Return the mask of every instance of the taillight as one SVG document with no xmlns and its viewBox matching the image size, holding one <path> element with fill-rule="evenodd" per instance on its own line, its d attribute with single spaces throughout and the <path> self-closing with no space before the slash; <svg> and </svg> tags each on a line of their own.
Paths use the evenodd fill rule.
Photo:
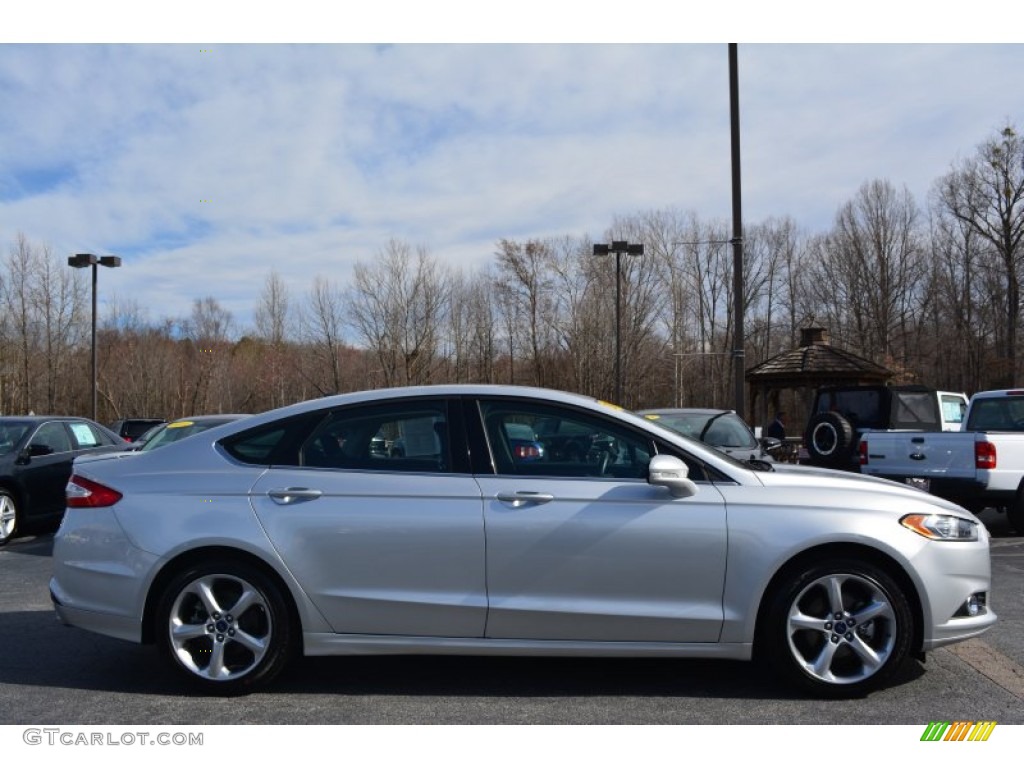
<svg viewBox="0 0 1024 768">
<path fill-rule="evenodd" d="M 540 454 L 540 451 L 538 447 L 534 445 L 517 445 L 512 449 L 516 459 L 532 459 L 539 458 Z"/>
<path fill-rule="evenodd" d="M 868 444 L 866 440 L 861 440 L 858 447 L 859 465 L 866 465 L 869 463 L 868 458 Z"/>
<path fill-rule="evenodd" d="M 66 487 L 66 494 L 67 508 L 94 508 L 111 506 L 119 501 L 123 496 L 120 492 L 78 475 L 72 475 Z"/>
<path fill-rule="evenodd" d="M 976 469 L 981 469 L 988 470 L 995 469 L 997 465 L 996 446 L 990 442 L 984 441 L 975 443 L 975 463 Z"/>
</svg>

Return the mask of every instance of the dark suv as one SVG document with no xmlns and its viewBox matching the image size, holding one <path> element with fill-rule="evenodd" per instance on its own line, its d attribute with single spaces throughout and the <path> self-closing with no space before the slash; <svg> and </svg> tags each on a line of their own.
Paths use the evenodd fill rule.
<svg viewBox="0 0 1024 768">
<path fill-rule="evenodd" d="M 818 390 L 804 437 L 808 457 L 803 463 L 845 469 L 859 473 L 857 449 L 863 432 L 867 430 L 897 430 L 942 431 L 943 424 L 936 390 L 916 385 L 897 386 L 865 385 L 844 387 L 826 387 Z"/>
</svg>

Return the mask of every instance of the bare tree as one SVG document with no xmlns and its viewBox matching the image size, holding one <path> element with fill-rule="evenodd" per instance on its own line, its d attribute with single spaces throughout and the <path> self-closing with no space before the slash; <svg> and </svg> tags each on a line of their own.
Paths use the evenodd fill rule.
<svg viewBox="0 0 1024 768">
<path fill-rule="evenodd" d="M 186 341 L 181 361 L 180 390 L 181 412 L 191 414 L 226 412 L 226 408 L 233 409 L 225 375 L 229 367 L 229 357 L 232 345 L 230 335 L 233 324 L 232 316 L 213 296 L 194 300 L 191 316 L 182 323 L 182 334 Z"/>
<path fill-rule="evenodd" d="M 343 293 L 335 284 L 325 277 L 319 275 L 315 278 L 305 306 L 300 311 L 300 337 L 311 353 L 311 365 L 303 365 L 301 369 L 306 380 L 310 382 L 320 396 L 344 391 L 342 364 L 342 352 L 344 348 L 344 333 L 346 313 Z"/>
<path fill-rule="evenodd" d="M 1004 332 L 1001 356 L 1005 360 L 1000 378 L 1008 387 L 1016 382 L 1021 299 L 1022 241 L 1024 237 L 1024 142 L 1015 128 L 1008 124 L 994 137 L 980 145 L 975 155 L 954 165 L 953 169 L 938 182 L 936 195 L 940 205 L 952 216 L 962 222 L 993 247 L 1001 265 L 1005 289 L 1004 310 Z"/>
<path fill-rule="evenodd" d="M 391 240 L 372 265 L 357 263 L 354 269 L 354 283 L 350 290 L 348 304 L 352 323 L 358 336 L 373 353 L 379 366 L 385 386 L 424 384 L 431 381 L 436 366 L 451 294 L 451 278 L 422 246 L 414 254 L 409 245 L 397 240 Z"/>
<path fill-rule="evenodd" d="M 523 347 L 529 351 L 534 384 L 538 386 L 548 385 L 547 360 L 551 354 L 554 341 L 553 316 L 553 300 L 551 288 L 551 256 L 547 244 L 539 240 L 531 240 L 524 243 L 504 239 L 499 242 L 497 253 L 498 289 L 505 294 L 507 303 L 515 304 L 524 320 L 509 329 L 521 337 Z"/>
<path fill-rule="evenodd" d="M 286 343 L 291 332 L 292 311 L 287 289 L 278 272 L 271 271 L 266 278 L 259 302 L 254 312 L 254 323 L 261 346 L 261 363 L 255 370 L 261 390 L 260 404 L 272 408 L 294 401 L 288 386 L 292 364 L 291 351 Z"/>
</svg>

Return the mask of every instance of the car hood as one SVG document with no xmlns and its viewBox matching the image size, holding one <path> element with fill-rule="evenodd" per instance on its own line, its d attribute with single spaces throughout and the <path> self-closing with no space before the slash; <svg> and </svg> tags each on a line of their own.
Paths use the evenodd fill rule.
<svg viewBox="0 0 1024 768">
<path fill-rule="evenodd" d="M 870 476 L 841 470 L 799 465 L 777 463 L 772 465 L 774 471 L 757 472 L 756 477 L 765 487 L 788 487 L 804 490 L 820 490 L 824 493 L 834 494 L 846 491 L 853 493 L 869 493 L 876 492 L 889 498 L 902 497 L 915 504 L 925 503 L 937 507 L 937 511 L 953 512 L 972 519 L 976 519 L 971 513 L 954 503 L 904 484 Z"/>
</svg>

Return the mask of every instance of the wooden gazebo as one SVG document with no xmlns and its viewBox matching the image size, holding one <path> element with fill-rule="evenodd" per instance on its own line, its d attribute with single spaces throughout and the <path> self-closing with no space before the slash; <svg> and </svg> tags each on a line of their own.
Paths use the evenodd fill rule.
<svg viewBox="0 0 1024 768">
<path fill-rule="evenodd" d="M 801 347 L 781 353 L 747 370 L 745 378 L 749 385 L 748 411 L 754 425 L 767 424 L 778 410 L 788 411 L 792 417 L 786 432 L 795 436 L 801 434 L 808 418 L 814 391 L 821 386 L 845 386 L 887 383 L 895 374 L 890 369 L 848 351 L 832 346 L 826 329 L 819 326 L 801 329 Z M 787 391 L 794 393 L 783 402 L 782 393 Z"/>
</svg>

